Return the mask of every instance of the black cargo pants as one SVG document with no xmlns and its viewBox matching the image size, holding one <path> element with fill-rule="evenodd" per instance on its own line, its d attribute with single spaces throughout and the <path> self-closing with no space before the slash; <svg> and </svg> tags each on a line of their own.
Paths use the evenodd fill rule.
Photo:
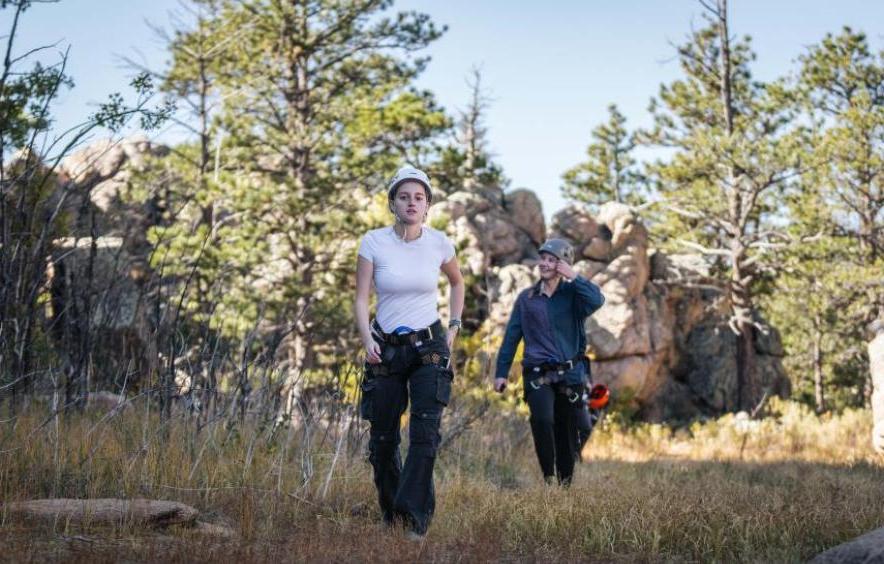
<svg viewBox="0 0 884 564">
<path fill-rule="evenodd" d="M 413 345 L 393 345 L 382 343 L 382 363 L 374 365 L 366 364 L 361 390 L 362 394 L 360 409 L 362 417 L 370 421 L 369 459 L 372 466 L 381 510 L 386 523 L 400 522 L 417 534 L 425 534 L 435 509 L 433 470 L 440 439 L 439 429 L 443 409 L 450 400 L 453 373 L 448 367 L 449 352 L 444 333 L 439 337 Z M 403 467 L 400 454 L 400 419 L 411 401 L 409 428 L 409 449 Z"/>
<path fill-rule="evenodd" d="M 585 441 L 591 431 L 591 424 L 586 409 L 585 386 L 567 386 L 563 383 L 546 383 L 538 386 L 526 378 L 525 385 L 525 398 L 530 408 L 530 424 L 536 452 L 545 480 L 550 481 L 555 477 L 561 485 L 569 485 L 572 479 L 576 460 Z"/>
<path fill-rule="evenodd" d="M 588 401 L 584 401 L 581 409 L 576 413 L 577 439 L 577 457 L 582 463 L 582 452 L 592 433 L 597 416 L 595 418 L 588 405 Z"/>
</svg>

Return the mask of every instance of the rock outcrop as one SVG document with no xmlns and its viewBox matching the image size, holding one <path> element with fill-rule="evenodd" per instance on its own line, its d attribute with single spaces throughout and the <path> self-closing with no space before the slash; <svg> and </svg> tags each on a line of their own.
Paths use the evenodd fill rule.
<svg viewBox="0 0 884 564">
<path fill-rule="evenodd" d="M 152 142 L 145 136 L 140 135 L 120 140 L 100 140 L 72 153 L 60 162 L 60 178 L 65 189 L 72 191 L 67 203 L 66 208 L 73 219 L 71 236 L 81 237 L 95 234 L 123 237 L 131 241 L 130 245 L 142 242 L 146 231 L 146 222 L 150 221 L 141 204 L 134 204 L 124 196 L 134 176 L 145 168 L 150 158 L 166 155 L 169 151 L 166 146 Z"/>
<path fill-rule="evenodd" d="M 142 135 L 118 141 L 104 140 L 93 143 L 67 156 L 59 165 L 58 192 L 63 195 L 61 208 L 66 218 L 67 236 L 53 240 L 48 267 L 48 276 L 51 299 L 48 313 L 52 319 L 52 330 L 63 356 L 80 348 L 80 340 L 86 336 L 103 344 L 90 350 L 90 360 L 96 372 L 92 377 L 98 385 L 114 386 L 124 380 L 133 385 L 146 366 L 145 347 L 151 328 L 146 318 L 150 311 L 146 282 L 150 279 L 148 230 L 158 219 L 150 198 L 133 198 L 128 191 L 141 181 L 136 176 L 144 170 L 149 159 L 167 154 L 167 147 L 152 143 Z M 71 353 L 63 362 L 73 371 L 81 370 L 82 359 Z M 133 378 L 126 377 L 127 372 L 133 372 Z"/>
<path fill-rule="evenodd" d="M 546 230 L 540 201 L 533 192 L 523 189 L 505 193 L 498 188 L 490 188 L 478 191 L 455 191 L 448 195 L 445 200 L 433 205 L 428 216 L 430 221 L 445 219 L 446 229 L 460 251 L 460 258 L 464 271 L 475 276 L 484 276 L 488 268 L 523 262 L 536 257 L 536 249 L 543 241 Z"/>
<path fill-rule="evenodd" d="M 565 237 L 574 243 L 577 257 L 575 269 L 601 287 L 608 303 L 586 323 L 595 380 L 607 383 L 632 397 L 647 420 L 672 420 L 736 409 L 736 337 L 729 327 L 720 294 L 709 283 L 711 266 L 701 255 L 667 254 L 651 249 L 648 229 L 630 207 L 614 202 L 603 205 L 595 217 L 573 204 L 556 213 L 547 231 L 540 201 L 532 191 L 522 189 L 505 192 L 496 186 L 469 189 L 439 190 L 445 198 L 431 207 L 429 221 L 443 227 L 456 243 L 461 267 L 470 282 L 464 321 L 473 329 L 486 322 L 489 333 L 501 335 L 517 293 L 534 281 L 538 247 L 548 235 Z M 142 137 L 116 143 L 98 142 L 75 153 L 61 163 L 61 184 L 73 192 L 65 208 L 73 219 L 70 237 L 56 241 L 51 263 L 53 309 L 86 318 L 110 332 L 109 341 L 135 348 L 143 330 L 143 280 L 149 276 L 147 230 L 156 220 L 148 202 L 136 203 L 125 195 L 149 159 L 168 151 Z M 756 333 L 755 345 L 762 383 L 771 393 L 784 395 L 789 389 L 781 361 L 783 351 L 776 330 Z M 271 263 L 254 272 L 254 288 L 273 287 L 278 269 Z M 102 288 L 101 300 L 80 299 L 95 292 L 81 291 L 92 277 L 100 280 L 92 288 Z"/>
<path fill-rule="evenodd" d="M 578 258 L 574 269 L 599 285 L 606 298 L 606 305 L 587 320 L 586 327 L 594 378 L 633 398 L 645 419 L 656 421 L 682 419 L 731 411 L 737 408 L 736 335 L 729 329 L 719 294 L 710 286 L 686 283 L 709 278 L 709 266 L 702 256 L 690 255 L 667 255 L 649 248 L 648 230 L 629 206 L 612 202 L 602 206 L 596 218 L 576 206 L 568 206 L 553 217 L 550 234 L 572 240 Z M 495 270 L 494 299 L 488 320 L 492 333 L 501 334 L 516 295 L 534 279 L 529 265 L 511 265 Z M 776 331 L 770 327 L 765 334 L 758 332 L 755 344 L 762 383 L 772 394 L 785 395 L 790 387 L 781 362 L 783 351 Z"/>
</svg>

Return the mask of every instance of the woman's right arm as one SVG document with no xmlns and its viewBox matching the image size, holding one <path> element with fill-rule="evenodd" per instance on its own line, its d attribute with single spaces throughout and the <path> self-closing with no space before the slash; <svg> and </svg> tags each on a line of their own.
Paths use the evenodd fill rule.
<svg viewBox="0 0 884 564">
<path fill-rule="evenodd" d="M 366 353 L 366 360 L 371 364 L 376 364 L 381 362 L 380 356 L 381 352 L 380 347 L 371 335 L 369 316 L 369 304 L 373 273 L 373 263 L 358 255 L 356 274 L 356 296 L 354 308 L 357 325 Z"/>
</svg>

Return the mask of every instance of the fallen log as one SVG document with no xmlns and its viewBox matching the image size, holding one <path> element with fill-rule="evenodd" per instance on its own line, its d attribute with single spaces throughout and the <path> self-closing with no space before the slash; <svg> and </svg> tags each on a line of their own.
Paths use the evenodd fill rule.
<svg viewBox="0 0 884 564">
<path fill-rule="evenodd" d="M 172 501 L 141 499 L 128 500 L 111 498 L 89 499 L 73 499 L 59 498 L 10 502 L 3 505 L 2 510 L 6 515 L 25 519 L 46 520 L 58 520 L 81 523 L 86 522 L 94 524 L 132 524 L 156 527 L 165 527 L 171 525 L 194 525 L 199 514 L 198 510 L 183 503 Z"/>
</svg>

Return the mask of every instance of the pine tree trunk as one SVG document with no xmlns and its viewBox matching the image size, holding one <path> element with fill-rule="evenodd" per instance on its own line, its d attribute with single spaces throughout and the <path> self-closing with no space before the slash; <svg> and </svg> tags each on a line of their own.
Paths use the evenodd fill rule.
<svg viewBox="0 0 884 564">
<path fill-rule="evenodd" d="M 751 411 L 756 408 L 762 397 L 762 392 L 758 376 L 757 362 L 754 339 L 753 306 L 750 288 L 752 277 L 745 265 L 747 258 L 747 246 L 744 242 L 753 199 L 743 193 L 740 173 L 731 166 L 724 189 L 728 201 L 728 219 L 735 229 L 728 233 L 730 244 L 731 275 L 729 296 L 732 310 L 732 326 L 737 332 L 737 404 L 741 410 Z M 720 45 L 720 89 L 722 117 L 728 137 L 734 136 L 734 113 L 731 75 L 732 69 L 727 16 L 727 0 L 717 0 L 718 29 Z"/>
<path fill-rule="evenodd" d="M 757 361 L 754 346 L 754 328 L 750 324 L 739 327 L 740 332 L 737 341 L 737 361 L 739 396 L 739 405 L 741 410 L 750 412 L 755 409 L 761 398 L 760 389 L 756 378 L 757 370 Z"/>
<path fill-rule="evenodd" d="M 752 320 L 753 307 L 750 290 L 748 285 L 751 281 L 750 277 L 745 275 L 746 269 L 743 265 L 745 258 L 745 249 L 737 239 L 731 243 L 731 269 L 730 294 L 732 313 L 732 323 L 737 333 L 737 356 L 736 361 L 737 369 L 738 405 L 739 409 L 749 411 L 753 410 L 761 399 L 762 392 L 758 377 L 757 363 L 754 339 L 755 328 Z"/>
<path fill-rule="evenodd" d="M 465 175 L 464 184 L 464 188 L 470 189 L 474 189 L 478 184 L 476 177 L 476 158 L 477 154 L 476 141 L 476 132 L 472 118 L 467 125 L 465 136 L 465 142 L 466 148 L 464 166 Z"/>
<path fill-rule="evenodd" d="M 815 402 L 817 414 L 826 412 L 826 404 L 824 392 L 824 378 L 822 362 L 822 333 L 820 327 L 821 320 L 818 315 L 815 317 L 813 347 L 812 353 L 813 357 L 814 381 Z"/>
</svg>

